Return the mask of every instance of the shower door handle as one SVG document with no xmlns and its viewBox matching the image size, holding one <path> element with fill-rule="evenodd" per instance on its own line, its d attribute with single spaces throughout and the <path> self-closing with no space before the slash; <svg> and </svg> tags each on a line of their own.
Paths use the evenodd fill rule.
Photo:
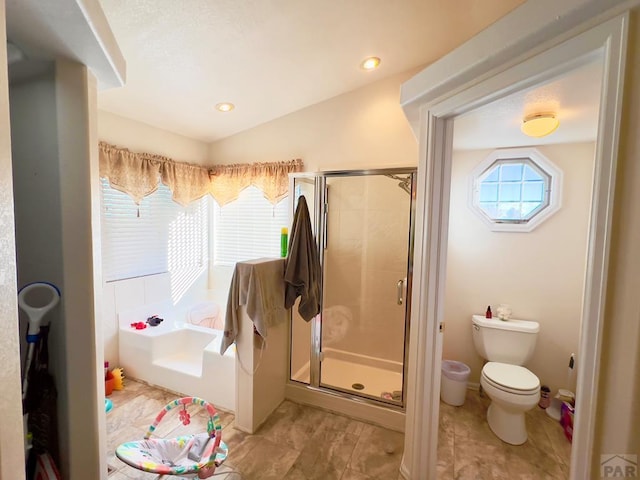
<svg viewBox="0 0 640 480">
<path fill-rule="evenodd" d="M 397 305 L 402 305 L 403 303 L 403 297 L 404 283 L 404 279 L 400 279 L 397 283 Z"/>
</svg>

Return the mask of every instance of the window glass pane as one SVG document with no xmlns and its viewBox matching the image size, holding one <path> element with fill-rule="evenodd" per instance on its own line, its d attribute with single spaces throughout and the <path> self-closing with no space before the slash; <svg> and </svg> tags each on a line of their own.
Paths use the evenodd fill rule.
<svg viewBox="0 0 640 480">
<path fill-rule="evenodd" d="M 497 218 L 501 220 L 521 220 L 520 206 L 520 202 L 512 202 L 510 203 L 502 203 L 498 204 L 498 214 Z"/>
<path fill-rule="evenodd" d="M 276 258 L 280 256 L 280 241 L 281 229 L 289 226 L 289 202 L 287 197 L 274 205 L 264 198 L 263 193 L 257 188 L 252 186 L 243 190 L 238 199 L 221 207 L 214 201 L 214 225 L 213 234 L 214 264 L 219 265 L 233 265 L 237 262 L 266 257 Z"/>
<path fill-rule="evenodd" d="M 156 192 L 143 198 L 138 206 L 128 195 L 110 187 L 107 180 L 101 178 L 102 234 L 102 248 L 103 276 L 105 281 L 110 281 L 180 270 L 197 270 L 204 267 L 208 261 L 208 203 L 206 197 L 184 207 L 173 201 L 171 190 L 161 183 Z"/>
<path fill-rule="evenodd" d="M 500 185 L 499 202 L 519 202 L 521 199 L 521 183 L 507 183 L 505 184 L 501 183 Z"/>
<path fill-rule="evenodd" d="M 489 183 L 483 182 L 480 186 L 480 202 L 496 202 L 498 199 L 498 183 Z"/>
<path fill-rule="evenodd" d="M 501 170 L 501 182 L 521 181 L 522 177 L 523 163 L 516 163 L 514 164 L 503 164 L 500 166 Z"/>
<path fill-rule="evenodd" d="M 524 180 L 538 180 L 542 181 L 543 177 L 536 171 L 528 165 L 524 165 Z"/>
<path fill-rule="evenodd" d="M 534 211 L 540 207 L 540 203 L 538 202 L 523 202 L 522 205 L 521 210 L 522 214 L 522 218 L 526 218 L 530 216 Z"/>
<path fill-rule="evenodd" d="M 497 166 L 493 166 L 492 169 L 486 177 L 484 178 L 483 183 L 486 182 L 498 182 L 499 180 L 499 167 Z"/>
<path fill-rule="evenodd" d="M 541 181 L 537 182 L 525 182 L 523 186 L 523 196 L 522 200 L 530 202 L 542 202 L 544 197 L 544 183 Z"/>
<path fill-rule="evenodd" d="M 498 204 L 496 203 L 482 202 L 480 203 L 480 207 L 489 217 L 490 218 L 494 218 L 492 219 L 498 218 Z"/>
</svg>

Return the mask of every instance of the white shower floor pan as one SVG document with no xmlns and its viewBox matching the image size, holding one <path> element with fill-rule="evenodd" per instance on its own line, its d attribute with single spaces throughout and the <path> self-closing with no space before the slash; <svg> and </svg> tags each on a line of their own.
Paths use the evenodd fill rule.
<svg viewBox="0 0 640 480">
<path fill-rule="evenodd" d="M 402 390 L 402 363 L 333 349 L 323 349 L 324 359 L 321 363 L 321 385 L 324 386 L 337 388 L 375 397 L 379 397 L 386 392 L 391 393 Z M 297 381 L 309 383 L 309 362 L 302 369 L 295 373 L 292 379 Z M 364 389 L 357 389 L 353 387 L 354 383 L 362 385 Z"/>
</svg>

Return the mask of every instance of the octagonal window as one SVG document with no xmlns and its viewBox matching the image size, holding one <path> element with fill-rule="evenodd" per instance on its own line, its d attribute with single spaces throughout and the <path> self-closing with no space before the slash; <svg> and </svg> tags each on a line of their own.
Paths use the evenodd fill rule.
<svg viewBox="0 0 640 480">
<path fill-rule="evenodd" d="M 546 158 L 535 149 L 506 149 L 493 152 L 473 171 L 472 178 L 471 207 L 492 230 L 503 231 L 529 231 L 560 208 L 561 171 Z"/>
</svg>

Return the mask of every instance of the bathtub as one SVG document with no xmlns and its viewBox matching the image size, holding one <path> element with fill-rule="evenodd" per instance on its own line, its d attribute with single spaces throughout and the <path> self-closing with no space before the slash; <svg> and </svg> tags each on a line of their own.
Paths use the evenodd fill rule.
<svg viewBox="0 0 640 480">
<path fill-rule="evenodd" d="M 137 379 L 181 394 L 200 397 L 216 406 L 234 412 L 236 391 L 235 384 L 235 345 L 228 349 L 222 357 L 219 353 L 223 331 L 192 324 L 188 321 L 190 308 L 175 308 L 168 302 L 143 307 L 118 313 L 119 331 L 119 358 L 126 377 Z M 152 314 L 164 319 L 158 326 L 137 330 L 130 325 L 136 322 L 145 322 Z"/>
</svg>

